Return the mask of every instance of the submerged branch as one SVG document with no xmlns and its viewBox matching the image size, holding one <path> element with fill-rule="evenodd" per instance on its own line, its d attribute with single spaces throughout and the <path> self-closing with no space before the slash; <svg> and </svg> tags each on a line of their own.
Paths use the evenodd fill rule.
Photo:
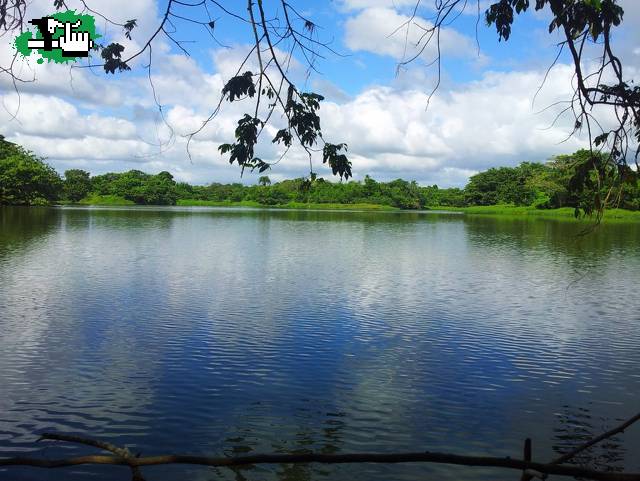
<svg viewBox="0 0 640 481">
<path fill-rule="evenodd" d="M 215 457 L 184 455 L 167 455 L 126 458 L 119 456 L 102 456 L 98 455 L 48 460 L 44 459 L 20 457 L 0 459 L 0 466 L 30 466 L 42 468 L 58 468 L 84 464 L 121 465 L 136 467 L 170 464 L 189 464 L 216 467 L 238 467 L 259 464 L 289 464 L 312 463 L 334 464 L 357 463 L 401 463 L 424 462 L 455 465 L 493 467 L 520 470 L 533 470 L 544 474 L 575 477 L 606 481 L 640 481 L 640 473 L 622 473 L 602 472 L 570 465 L 531 462 L 519 459 L 496 457 L 468 456 L 445 453 L 427 452 L 417 452 L 413 453 L 395 453 L 391 454 L 375 453 L 323 454 L 318 453 L 300 454 L 262 454 L 234 457 Z"/>
<path fill-rule="evenodd" d="M 55 433 L 43 433 L 40 439 L 70 442 L 87 445 L 111 452 L 115 456 L 92 455 L 58 459 L 48 459 L 21 457 L 0 459 L 0 466 L 28 466 L 42 468 L 57 468 L 81 465 L 122 465 L 131 467 L 133 481 L 144 481 L 140 468 L 144 466 L 175 464 L 188 464 L 215 467 L 240 467 L 261 464 L 300 464 L 313 463 L 334 464 L 357 463 L 426 463 L 503 468 L 523 471 L 522 479 L 530 479 L 534 476 L 543 478 L 548 475 L 555 475 L 605 481 L 640 481 L 640 473 L 603 472 L 572 465 L 562 464 L 586 449 L 624 430 L 640 419 L 640 412 L 620 425 L 586 442 L 569 452 L 548 463 L 532 462 L 531 457 L 531 444 L 529 439 L 525 445 L 525 459 L 515 459 L 507 457 L 468 456 L 455 454 L 431 452 L 395 453 L 361 453 L 327 454 L 314 453 L 300 454 L 261 454 L 233 457 L 217 457 L 186 455 L 164 455 L 140 457 L 132 455 L 128 449 L 119 447 L 107 442 L 79 436 Z"/>
<path fill-rule="evenodd" d="M 640 413 L 639 413 L 614 428 L 584 443 L 567 453 L 553 460 L 551 464 L 560 464 L 572 458 L 581 452 L 606 439 L 610 438 L 616 434 L 624 432 L 624 430 L 636 422 L 640 420 Z"/>
<path fill-rule="evenodd" d="M 137 458 L 126 448 L 122 448 L 107 442 L 78 436 L 58 433 L 43 433 L 39 440 L 46 440 L 63 441 L 87 445 L 111 452 L 116 455 L 114 459 L 122 459 L 126 465 L 130 466 L 132 474 L 132 481 L 146 481 L 137 465 L 131 462 Z M 79 464 L 104 464 L 99 461 L 100 458 L 112 458 L 108 456 L 88 456 L 84 458 L 93 458 L 93 460 L 87 463 L 76 463 Z"/>
</svg>

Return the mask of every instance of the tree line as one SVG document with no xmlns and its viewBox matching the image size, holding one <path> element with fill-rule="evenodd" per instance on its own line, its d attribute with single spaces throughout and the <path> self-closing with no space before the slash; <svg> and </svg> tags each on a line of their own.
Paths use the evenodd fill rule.
<svg viewBox="0 0 640 481">
<path fill-rule="evenodd" d="M 169 172 L 164 171 L 154 175 L 137 170 L 91 176 L 89 172 L 79 169 L 69 169 L 61 176 L 41 158 L 19 146 L 0 138 L 0 204 L 25 205 L 46 205 L 62 201 L 71 202 L 86 202 L 106 196 L 142 205 L 174 205 L 182 200 L 229 203 L 251 201 L 265 206 L 284 205 L 292 202 L 322 204 L 326 203 L 351 204 L 367 203 L 407 209 L 420 209 L 438 206 L 459 207 L 499 204 L 536 207 L 542 209 L 569 207 L 586 210 L 591 206 L 596 192 L 606 196 L 613 186 L 606 183 L 607 173 L 605 169 L 598 175 L 592 174 L 592 181 L 576 183 L 573 179 L 593 169 L 593 156 L 588 150 L 580 150 L 570 155 L 559 155 L 544 163 L 522 162 L 519 166 L 491 168 L 472 176 L 464 188 L 440 188 L 436 185 L 420 186 L 417 182 L 398 179 L 388 182 L 379 182 L 366 175 L 363 181 L 331 182 L 318 178 L 312 182 L 305 178 L 295 179 L 272 183 L 267 175 L 260 177 L 257 185 L 213 183 L 203 186 L 177 182 Z M 632 210 L 640 210 L 640 185 L 636 172 L 616 192 L 615 206 Z M 613 184 L 615 176 L 612 172 L 610 177 Z"/>
</svg>

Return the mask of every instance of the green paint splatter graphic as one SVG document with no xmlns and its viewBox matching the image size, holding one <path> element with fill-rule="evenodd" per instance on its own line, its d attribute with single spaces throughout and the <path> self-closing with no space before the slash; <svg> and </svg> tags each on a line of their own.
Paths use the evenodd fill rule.
<svg viewBox="0 0 640 481">
<path fill-rule="evenodd" d="M 75 11 L 69 10 L 65 12 L 57 12 L 48 16 L 62 23 L 67 22 L 75 23 L 80 19 L 81 25 L 73 30 L 75 32 L 84 32 L 88 33 L 95 46 L 95 40 L 101 37 L 96 31 L 95 26 L 95 19 L 90 15 L 77 14 Z M 39 29 L 34 26 L 35 31 L 35 36 L 31 31 L 27 31 L 16 37 L 14 44 L 18 53 L 25 57 L 29 57 L 34 50 L 28 48 L 28 41 L 32 39 L 44 39 Z M 45 59 L 58 63 L 65 63 L 77 61 L 78 57 L 64 57 L 62 50 L 58 48 L 54 48 L 48 52 L 41 48 L 36 50 L 41 56 L 36 62 L 42 64 Z M 58 27 L 52 36 L 54 40 L 58 39 L 64 35 L 64 28 Z"/>
</svg>

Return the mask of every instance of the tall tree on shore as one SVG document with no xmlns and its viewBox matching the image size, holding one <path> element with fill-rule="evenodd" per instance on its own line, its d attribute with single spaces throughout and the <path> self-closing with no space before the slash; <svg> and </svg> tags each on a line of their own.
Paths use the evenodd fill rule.
<svg viewBox="0 0 640 481">
<path fill-rule="evenodd" d="M 0 204 L 25 205 L 44 205 L 59 199 L 62 188 L 62 182 L 57 172 L 40 158 L 17 145 L 6 141 L 0 135 Z"/>
<path fill-rule="evenodd" d="M 72 169 L 64 171 L 64 194 L 65 198 L 73 202 L 77 202 L 87 196 L 91 190 L 91 186 L 90 173 L 80 169 Z"/>
</svg>

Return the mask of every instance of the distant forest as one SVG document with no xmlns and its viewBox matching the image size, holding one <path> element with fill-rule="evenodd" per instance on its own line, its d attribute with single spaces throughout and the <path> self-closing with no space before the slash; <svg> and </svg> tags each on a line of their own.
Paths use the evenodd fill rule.
<svg viewBox="0 0 640 481">
<path fill-rule="evenodd" d="M 459 207 L 493 205 L 531 206 L 542 209 L 566 207 L 578 208 L 593 202 L 595 188 L 607 193 L 611 185 L 597 185 L 596 176 L 585 186 L 572 180 L 594 166 L 589 151 L 582 150 L 570 155 L 560 155 L 543 164 L 523 162 L 519 166 L 491 168 L 472 176 L 465 188 L 440 188 L 436 185 L 420 186 L 416 182 L 399 179 L 388 182 L 379 182 L 368 176 L 362 181 L 330 182 L 318 177 L 314 182 L 302 178 L 272 183 L 267 176 L 260 177 L 257 185 L 211 183 L 205 187 L 175 181 L 173 175 L 166 171 L 153 175 L 136 170 L 91 176 L 89 172 L 78 169 L 67 170 L 62 177 L 42 159 L 15 144 L 5 141 L 0 135 L 0 204 L 25 205 L 45 205 L 58 202 L 103 203 L 126 202 L 143 205 L 174 205 L 178 203 L 254 203 L 267 206 L 287 205 L 293 203 L 334 204 L 370 204 L 407 209 L 419 209 L 435 207 Z M 640 210 L 640 184 L 635 174 L 631 180 L 623 184 L 612 204 L 625 209 Z"/>
</svg>

